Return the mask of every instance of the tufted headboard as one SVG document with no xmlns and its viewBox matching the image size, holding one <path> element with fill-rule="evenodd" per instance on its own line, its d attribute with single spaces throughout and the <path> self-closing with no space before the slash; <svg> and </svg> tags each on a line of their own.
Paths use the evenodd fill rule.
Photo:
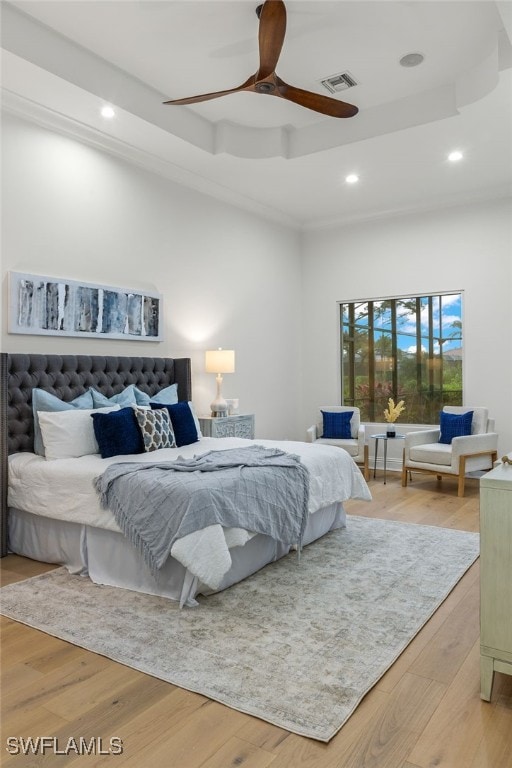
<svg viewBox="0 0 512 768">
<path fill-rule="evenodd" d="M 180 400 L 191 400 L 191 367 L 189 358 L 165 358 L 68 355 L 12 354 L 0 353 L 0 450 L 1 462 L 0 475 L 2 491 L 1 496 L 1 556 L 7 555 L 7 505 L 8 455 L 16 452 L 33 450 L 32 388 L 41 388 L 68 402 L 93 387 L 109 397 L 118 393 L 131 384 L 150 395 L 174 383 L 178 383 L 178 395 Z"/>
</svg>

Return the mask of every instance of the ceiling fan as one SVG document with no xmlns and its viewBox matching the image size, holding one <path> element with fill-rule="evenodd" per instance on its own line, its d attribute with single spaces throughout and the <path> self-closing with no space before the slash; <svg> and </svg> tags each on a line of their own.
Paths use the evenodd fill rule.
<svg viewBox="0 0 512 768">
<path fill-rule="evenodd" d="M 234 93 L 244 91 L 275 96 L 286 99 L 304 107 L 329 116 L 340 118 L 354 117 L 358 112 L 358 108 L 345 102 L 295 87 L 284 82 L 275 72 L 284 40 L 286 28 L 286 9 L 283 0 L 267 0 L 255 10 L 259 18 L 259 70 L 239 86 L 231 89 L 163 102 L 167 105 L 186 105 L 213 99 Z"/>
</svg>

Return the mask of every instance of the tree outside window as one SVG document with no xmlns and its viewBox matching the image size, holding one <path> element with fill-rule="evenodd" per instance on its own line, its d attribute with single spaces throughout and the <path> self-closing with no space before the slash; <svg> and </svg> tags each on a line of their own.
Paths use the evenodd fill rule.
<svg viewBox="0 0 512 768">
<path fill-rule="evenodd" d="M 408 423 L 435 424 L 439 422 L 439 412 L 444 405 L 462 405 L 462 293 L 444 293 L 432 295 L 346 302 L 340 303 L 341 342 L 342 403 L 360 407 L 362 421 L 384 422 L 383 412 L 390 397 L 406 402 L 405 418 Z"/>
</svg>

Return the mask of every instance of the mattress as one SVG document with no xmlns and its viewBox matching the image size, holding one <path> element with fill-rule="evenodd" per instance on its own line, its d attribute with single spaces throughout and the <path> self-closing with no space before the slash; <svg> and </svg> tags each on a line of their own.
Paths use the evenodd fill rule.
<svg viewBox="0 0 512 768">
<path fill-rule="evenodd" d="M 222 450 L 254 444 L 277 448 L 299 456 L 309 472 L 310 481 L 309 514 L 332 503 L 352 498 L 371 499 L 370 492 L 360 471 L 346 452 L 335 447 L 292 441 L 250 440 L 239 438 L 203 438 L 199 442 L 179 448 L 163 449 L 153 452 L 102 459 L 98 454 L 67 459 L 47 460 L 43 457 L 27 452 L 14 454 L 9 457 L 9 475 L 8 506 L 51 518 L 75 522 L 115 531 L 119 529 L 111 513 L 100 506 L 99 497 L 93 486 L 93 482 L 110 464 L 122 462 L 137 462 L 150 463 L 174 460 L 179 457 L 191 458 L 211 450 Z"/>
<path fill-rule="evenodd" d="M 98 455 L 89 455 L 71 459 L 49 460 L 31 453 L 12 454 L 9 458 L 9 479 L 8 502 L 9 507 L 34 516 L 76 525 L 81 530 L 89 531 L 89 540 L 94 530 L 120 534 L 120 530 L 111 512 L 101 507 L 93 482 L 110 464 L 121 462 L 153 462 L 172 461 L 179 457 L 190 458 L 212 450 L 221 450 L 254 444 L 277 448 L 299 456 L 308 469 L 310 478 L 309 515 L 341 503 L 349 498 L 372 499 L 361 472 L 346 452 L 331 446 L 323 446 L 293 441 L 247 440 L 240 438 L 202 438 L 199 442 L 179 448 L 163 449 L 154 452 L 103 459 Z M 170 555 L 186 570 L 188 580 L 192 579 L 211 590 L 220 589 L 233 565 L 233 551 L 235 547 L 244 547 L 255 535 L 251 532 L 236 528 L 224 529 L 217 524 L 189 535 L 175 542 Z M 323 524 L 318 527 L 321 536 L 328 528 Z M 85 547 L 82 534 L 81 551 Z"/>
</svg>

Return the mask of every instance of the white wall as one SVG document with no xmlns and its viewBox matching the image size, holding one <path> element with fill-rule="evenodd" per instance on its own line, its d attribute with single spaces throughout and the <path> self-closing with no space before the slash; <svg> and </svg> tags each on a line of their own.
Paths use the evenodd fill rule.
<svg viewBox="0 0 512 768">
<path fill-rule="evenodd" d="M 512 345 L 510 333 L 510 308 L 512 292 L 512 217 L 510 200 L 376 221 L 303 235 L 302 244 L 298 234 L 166 180 L 92 148 L 9 115 L 3 117 L 2 314 L 1 345 L 2 351 L 192 357 L 194 400 L 199 412 L 206 412 L 215 391 L 214 377 L 203 373 L 203 350 L 218 346 L 237 350 L 237 373 L 224 376 L 224 396 L 239 397 L 242 411 L 256 413 L 257 436 L 302 439 L 319 405 L 339 402 L 337 300 L 454 290 L 465 291 L 465 399 L 468 404 L 489 404 L 500 434 L 500 451 L 512 451 Z M 164 296 L 165 340 L 160 343 L 11 335 L 7 333 L 7 274 L 10 269 L 133 288 L 157 288 Z"/>
<path fill-rule="evenodd" d="M 308 316 L 303 331 L 303 357 L 311 374 L 305 371 L 303 424 L 313 423 L 318 405 L 340 403 L 338 315 L 337 301 L 403 295 L 421 295 L 439 291 L 464 290 L 464 399 L 466 404 L 488 406 L 496 421 L 496 428 L 500 435 L 499 451 L 512 451 L 512 328 L 510 311 L 512 300 L 512 206 L 510 200 L 499 200 L 479 205 L 450 208 L 442 211 L 393 218 L 307 234 L 303 243 L 304 314 Z"/>
<path fill-rule="evenodd" d="M 4 115 L 3 135 L 2 310 L 1 346 L 3 351 L 80 354 L 167 356 L 192 356 L 194 402 L 199 412 L 205 413 L 215 394 L 215 377 L 203 373 L 204 349 L 220 346 L 236 350 L 236 373 L 224 377 L 223 396 L 239 398 L 241 412 L 255 412 L 258 437 L 294 437 L 301 398 L 300 319 L 301 276 L 298 234 L 145 171 L 95 149 L 12 116 Z M 158 290 L 164 295 L 165 341 L 158 343 L 7 334 L 7 271 L 22 271 L 109 285 Z"/>
</svg>

